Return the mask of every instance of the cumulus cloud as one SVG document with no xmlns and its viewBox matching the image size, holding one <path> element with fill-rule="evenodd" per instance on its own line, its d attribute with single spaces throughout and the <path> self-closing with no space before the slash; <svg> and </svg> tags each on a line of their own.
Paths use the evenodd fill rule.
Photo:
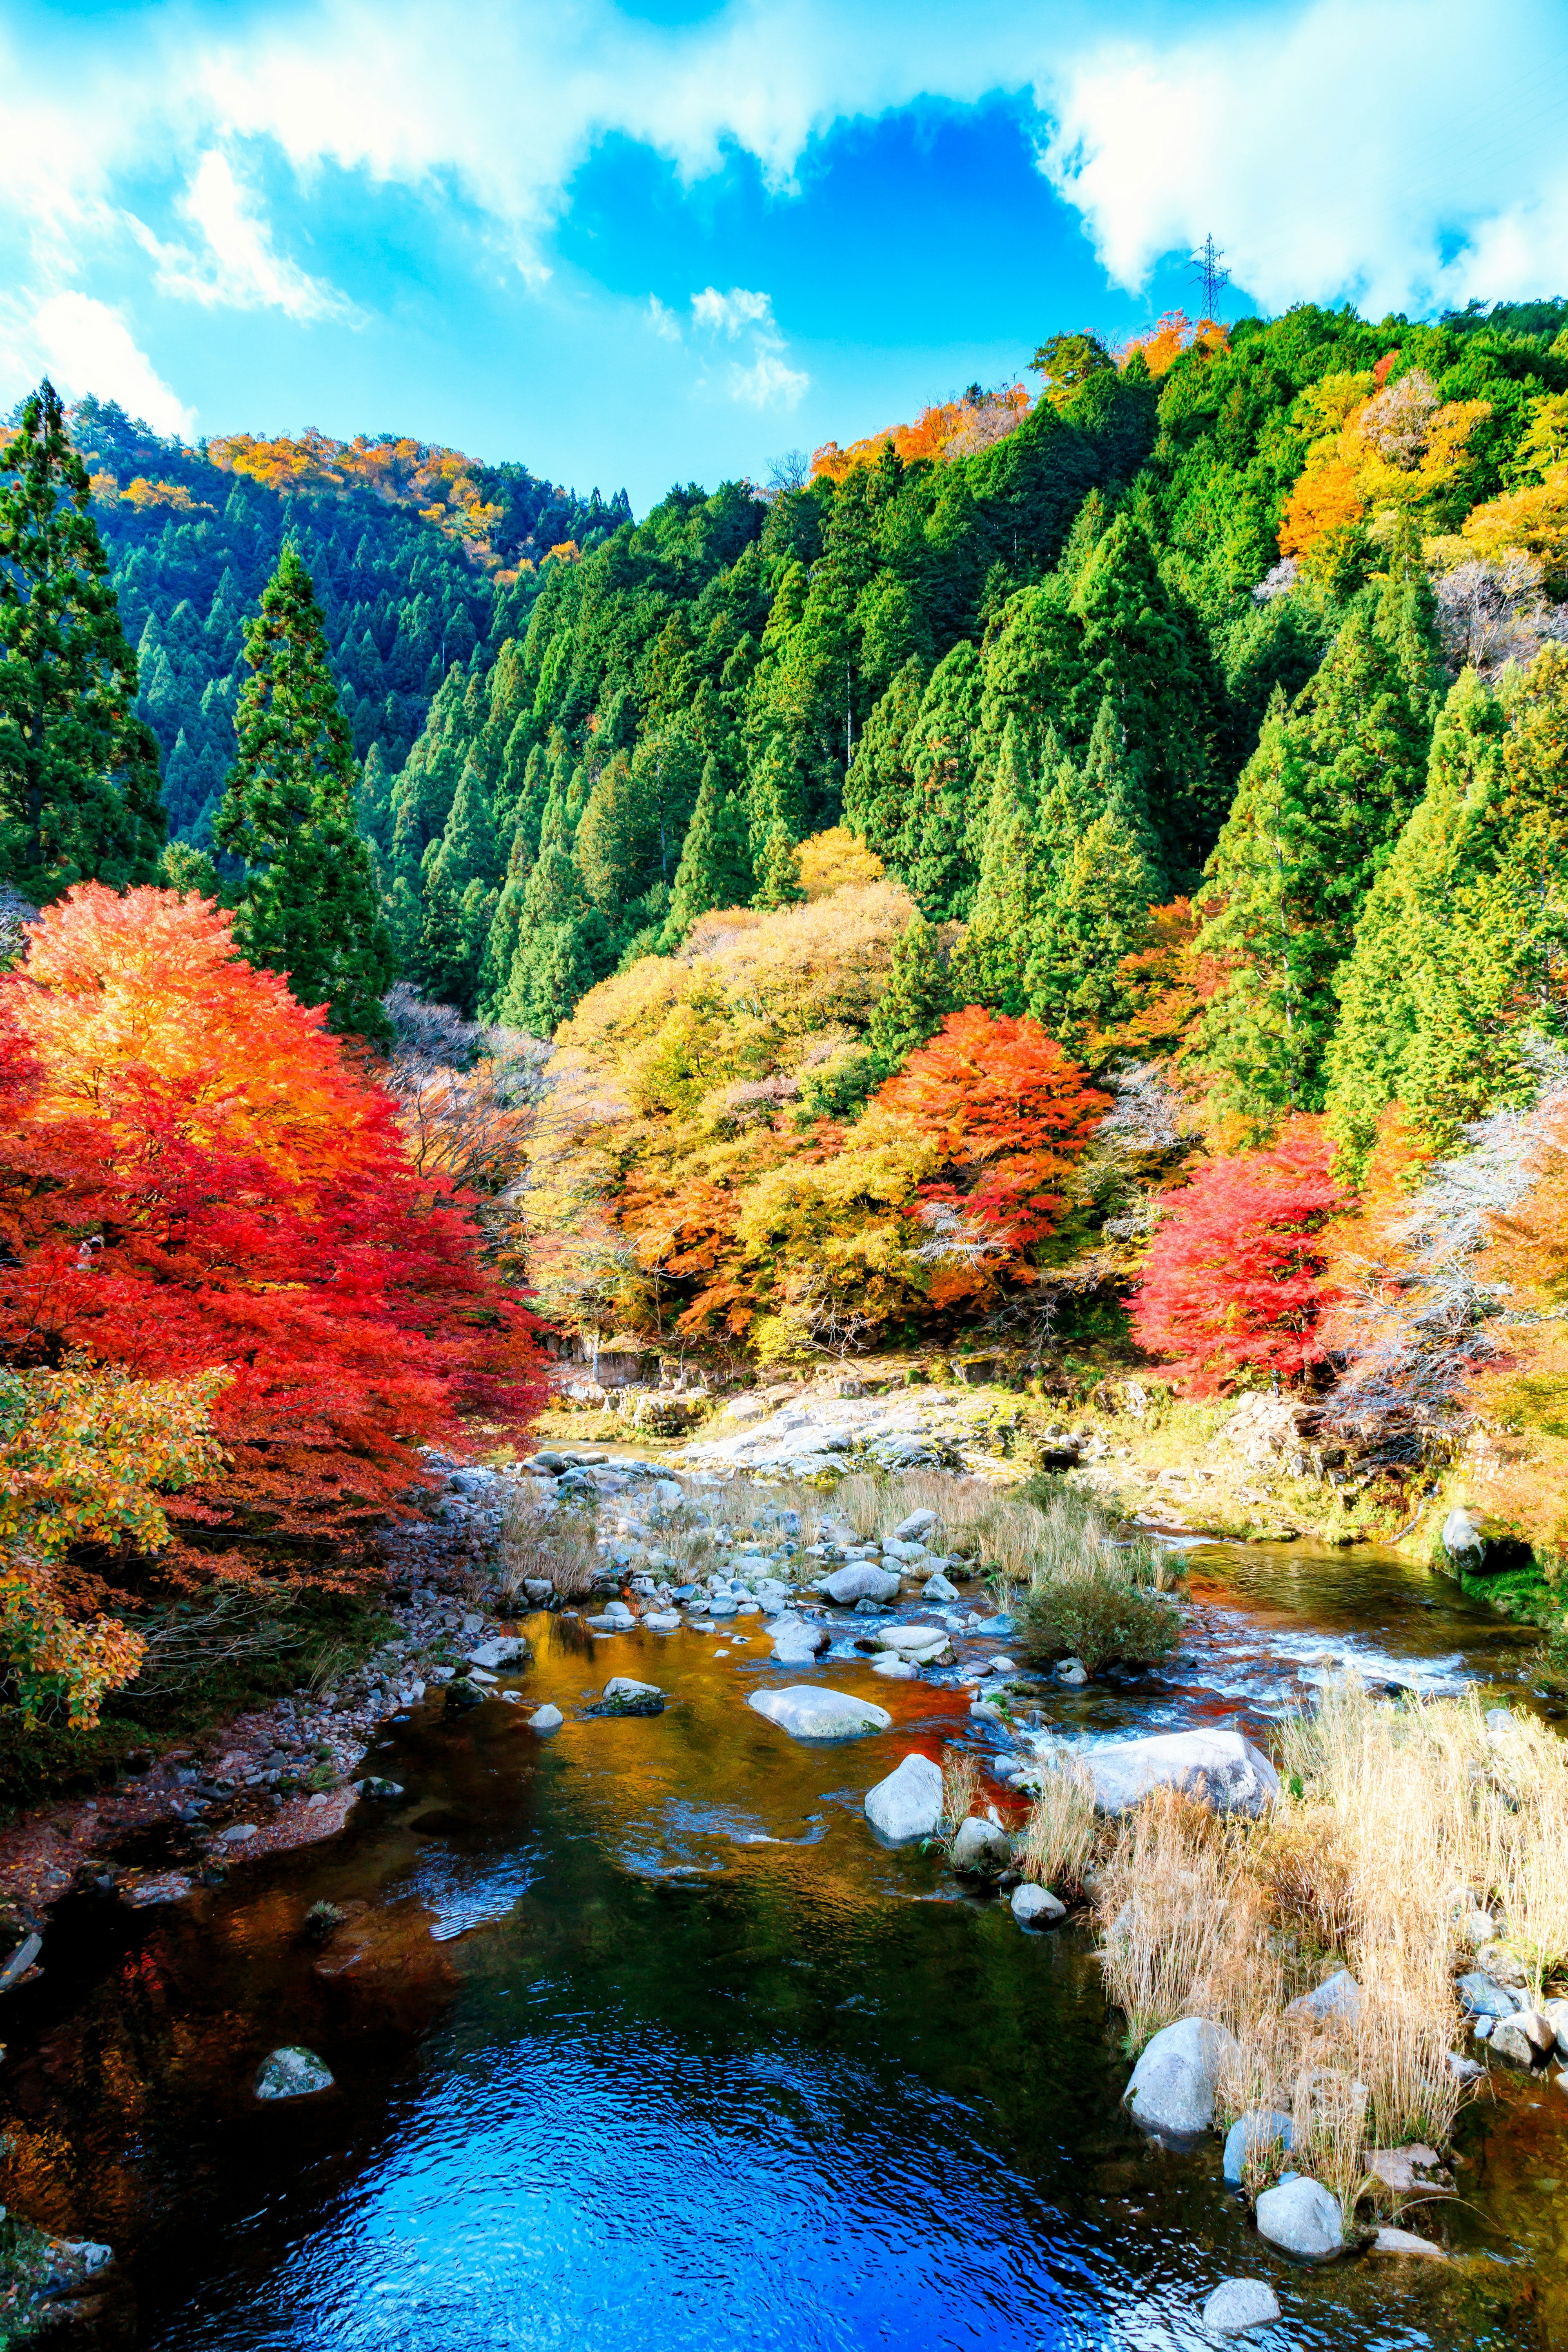
<svg viewBox="0 0 1568 2352">
<path fill-rule="evenodd" d="M 119 313 L 100 301 L 77 292 L 63 292 L 46 299 L 30 316 L 12 318 L 0 346 L 0 373 L 15 394 L 36 383 L 46 373 L 67 396 L 94 395 L 117 401 L 134 417 L 140 417 L 161 434 L 188 436 L 194 428 L 193 414 L 160 377 Z"/>
<path fill-rule="evenodd" d="M 768 334 L 776 334 L 770 295 L 734 287 L 726 295 L 710 286 L 690 298 L 694 325 L 733 339 L 748 328 L 758 329 Z"/>
<path fill-rule="evenodd" d="M 133 232 L 156 262 L 159 290 L 203 303 L 243 309 L 273 308 L 298 320 L 352 315 L 352 308 L 339 294 L 275 252 L 268 226 L 257 216 L 251 194 L 241 185 L 227 157 L 214 149 L 202 156 L 178 209 L 199 234 L 203 250 L 195 255 L 186 247 L 163 243 L 141 222 L 131 217 Z"/>
<path fill-rule="evenodd" d="M 752 352 L 749 363 L 737 358 L 723 370 L 721 379 L 731 398 L 758 408 L 794 407 L 810 385 L 809 374 L 790 365 L 784 355 L 787 347 L 774 316 L 769 293 L 735 287 L 724 294 L 711 285 L 690 297 L 693 331 L 707 340 L 746 341 Z M 673 320 L 673 314 L 665 310 L 664 319 Z"/>
</svg>

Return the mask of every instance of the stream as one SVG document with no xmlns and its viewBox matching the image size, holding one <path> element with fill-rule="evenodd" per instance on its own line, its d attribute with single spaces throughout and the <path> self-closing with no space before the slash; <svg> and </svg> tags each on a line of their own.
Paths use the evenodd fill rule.
<svg viewBox="0 0 1568 2352">
<path fill-rule="evenodd" d="M 327 1845 L 245 1866 L 184 1905 L 147 1912 L 74 1895 L 53 1915 L 42 1978 L 5 2000 L 0 2107 L 15 2202 L 46 2226 L 116 2247 L 143 2352 L 716 2352 L 789 2346 L 802 2352 L 1057 2352 L 1057 2348 L 1200 2347 L 1203 2297 L 1226 2275 L 1267 2277 L 1285 2306 L 1282 2325 L 1240 2342 L 1333 2347 L 1568 2346 L 1568 2097 L 1500 2070 L 1459 2126 L 1459 2196 L 1441 2214 L 1451 2264 L 1368 2258 L 1313 2273 L 1272 2255 L 1221 2181 L 1219 2141 L 1181 2155 L 1147 2142 L 1119 2106 L 1127 2074 L 1085 1925 L 1026 1934 L 1001 1901 L 964 1890 L 937 1854 L 878 1845 L 860 1800 L 913 1747 L 988 1742 L 954 1676 L 886 1681 L 840 1637 L 817 1670 L 776 1667 L 755 1616 L 718 1633 L 592 1635 L 574 1618 L 525 1618 L 538 1657 L 516 1685 L 566 1715 L 549 1739 L 500 1702 L 447 1719 L 437 1702 L 389 1724 L 365 1766 L 402 1785 Z M 1392 1553 L 1202 1543 L 1190 1548 L 1194 1605 L 1183 1650 L 1157 1683 L 1051 1696 L 1047 1717 L 1069 1734 L 1233 1721 L 1255 1735 L 1348 1663 L 1371 1682 L 1453 1691 L 1473 1677 L 1516 1704 L 1528 1635 Z M 894 1715 L 886 1736 L 804 1747 L 744 1706 L 747 1691 L 805 1679 L 868 1696 Z M 336 2087 L 310 2100 L 258 2105 L 250 2085 L 265 2053 L 300 2042 L 326 2058 Z M 669 1702 L 658 1718 L 585 1718 L 580 1710 L 615 1673 L 658 1683 Z M 323 1949 L 301 1935 L 307 1907 L 324 1898 L 350 1915 Z M 966 1636 L 965 1660 L 1003 1645 Z"/>
</svg>

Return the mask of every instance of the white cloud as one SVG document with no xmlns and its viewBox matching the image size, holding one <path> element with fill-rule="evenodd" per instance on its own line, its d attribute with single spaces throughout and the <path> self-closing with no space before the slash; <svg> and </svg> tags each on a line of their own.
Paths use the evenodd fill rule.
<svg viewBox="0 0 1568 2352">
<path fill-rule="evenodd" d="M 676 313 L 654 296 L 650 295 L 647 307 L 648 320 L 655 333 L 663 340 L 677 343 L 682 341 L 681 329 Z"/>
<path fill-rule="evenodd" d="M 811 379 L 807 373 L 792 368 L 775 353 L 762 351 L 749 368 L 734 364 L 729 373 L 732 397 L 761 409 L 770 407 L 794 408 L 809 386 Z"/>
<path fill-rule="evenodd" d="M 269 227 L 257 217 L 226 155 L 214 149 L 202 156 L 178 209 L 200 234 L 205 251 L 198 259 L 187 247 L 162 243 L 144 225 L 132 217 L 132 231 L 158 263 L 157 284 L 161 291 L 203 303 L 243 309 L 273 308 L 298 320 L 352 315 L 352 309 L 338 293 L 274 252 Z"/>
<path fill-rule="evenodd" d="M 163 382 L 117 312 L 104 303 L 79 293 L 66 292 L 49 298 L 7 338 L 6 373 L 24 383 L 34 383 L 46 373 L 63 394 L 76 398 L 89 394 L 117 401 L 134 417 L 140 417 L 161 434 L 188 436 L 194 428 L 193 414 Z"/>
<path fill-rule="evenodd" d="M 1568 147 L 1552 131 L 1551 107 L 1531 118 L 1528 95 L 1562 39 L 1562 20 L 1528 0 L 1498 10 L 1479 39 L 1471 0 L 1311 0 L 1302 8 L 1208 29 L 1173 43 L 1103 41 L 1052 76 L 1056 127 L 1041 160 L 1057 188 L 1081 212 L 1107 272 L 1129 289 L 1141 286 L 1160 256 L 1198 244 L 1211 229 L 1225 247 L 1235 280 L 1273 310 L 1301 299 L 1353 296 L 1374 312 L 1558 290 L 1568 283 Z"/>
<path fill-rule="evenodd" d="M 690 298 L 694 325 L 732 339 L 750 327 L 777 337 L 770 295 L 734 287 L 726 295 L 710 286 Z"/>
</svg>

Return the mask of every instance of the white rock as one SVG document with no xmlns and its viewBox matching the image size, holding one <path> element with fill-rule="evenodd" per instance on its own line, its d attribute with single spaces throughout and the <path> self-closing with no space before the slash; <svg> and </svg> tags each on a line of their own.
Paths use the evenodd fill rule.
<svg viewBox="0 0 1568 2352">
<path fill-rule="evenodd" d="M 528 1642 L 521 1636 L 499 1636 L 480 1644 L 467 1655 L 467 1663 L 471 1666 L 491 1672 L 527 1664 L 531 1655 Z"/>
<path fill-rule="evenodd" d="M 1263 2281 L 1239 2278 L 1224 2281 L 1206 2299 L 1203 2313 L 1204 2325 L 1215 2334 L 1239 2334 L 1255 2327 L 1270 2325 L 1281 2317 L 1280 2305 L 1272 2289 Z"/>
<path fill-rule="evenodd" d="M 660 1611 L 648 1613 L 642 1620 L 644 1628 L 664 1635 L 679 1630 L 682 1621 L 679 1613 L 673 1611 Z"/>
<path fill-rule="evenodd" d="M 895 1570 L 884 1570 L 866 1564 L 839 1569 L 823 1581 L 822 1591 L 838 1606 L 849 1606 L 862 1600 L 883 1601 L 896 1598 L 901 1580 Z"/>
<path fill-rule="evenodd" d="M 257 2098 L 269 2100 L 305 2096 L 332 2086 L 333 2077 L 324 2063 L 311 2052 L 300 2046 L 284 2046 L 273 2051 L 262 2063 L 254 2083 Z"/>
<path fill-rule="evenodd" d="M 910 1513 L 894 1530 L 895 1538 L 907 1540 L 924 1538 L 938 1523 L 938 1514 L 931 1508 L 922 1508 Z"/>
<path fill-rule="evenodd" d="M 775 1657 L 781 1664 L 809 1664 L 829 1646 L 829 1635 L 825 1626 L 792 1614 L 776 1617 L 769 1628 Z"/>
<path fill-rule="evenodd" d="M 1175 2022 L 1154 2034 L 1138 2059 L 1123 2101 L 1137 2121 L 1149 2129 L 1186 2137 L 1206 2132 L 1212 2126 L 1217 2074 L 1226 2054 L 1235 2048 L 1234 2038 L 1225 2027 L 1206 2019 L 1188 2018 Z"/>
<path fill-rule="evenodd" d="M 895 1653 L 882 1653 L 871 1662 L 871 1671 L 885 1679 L 915 1679 L 919 1669 L 916 1665 Z"/>
<path fill-rule="evenodd" d="M 1437 2244 L 1418 2235 L 1390 2225 L 1383 2225 L 1378 2228 L 1371 2251 L 1375 2253 L 1409 2256 L 1444 2262 L 1449 2259 L 1447 2250 Z"/>
<path fill-rule="evenodd" d="M 548 1703 L 536 1709 L 529 1720 L 531 1727 L 539 1732 L 549 1732 L 560 1727 L 564 1719 L 561 1710 L 552 1704 Z"/>
<path fill-rule="evenodd" d="M 1178 1789 L 1221 1811 L 1258 1816 L 1279 1790 L 1278 1776 L 1268 1759 L 1237 1731 L 1196 1730 L 1110 1743 L 1085 1750 L 1082 1759 L 1092 1778 L 1097 1805 L 1106 1813 L 1121 1813 L 1159 1785 Z"/>
<path fill-rule="evenodd" d="M 1089 1672 L 1078 1658 L 1070 1658 L 1058 1663 L 1054 1671 L 1056 1679 L 1067 1687 L 1082 1687 L 1089 1679 Z"/>
<path fill-rule="evenodd" d="M 604 1687 L 603 1696 L 605 1700 L 628 1699 L 647 1696 L 663 1696 L 658 1685 L 626 1676 L 616 1676 L 609 1679 Z"/>
<path fill-rule="evenodd" d="M 1343 2244 L 1342 2215 L 1339 2202 L 1325 2187 L 1306 2176 L 1295 2175 L 1262 2193 L 1257 2201 L 1256 2219 L 1259 2235 L 1283 2251 L 1306 2259 L 1321 2260 L 1342 2252 Z"/>
<path fill-rule="evenodd" d="M 247 1822 L 236 1822 L 228 1825 L 219 1834 L 219 1842 L 229 1844 L 236 1845 L 248 1842 L 257 1835 L 257 1824 Z"/>
<path fill-rule="evenodd" d="M 880 1647 L 908 1657 L 928 1659 L 949 1651 L 949 1638 L 945 1628 L 922 1625 L 896 1625 L 882 1627 L 875 1636 Z"/>
<path fill-rule="evenodd" d="M 963 1874 L 995 1876 L 1011 1867 L 1015 1854 L 1011 1836 L 995 1823 L 971 1815 L 960 1826 L 952 1843 L 951 1856 L 953 1868 Z"/>
<path fill-rule="evenodd" d="M 1485 1549 L 1484 1534 L 1479 1519 L 1466 1507 L 1458 1506 L 1450 1510 L 1444 1522 L 1441 1538 L 1445 1549 L 1451 1557 L 1481 1556 Z"/>
<path fill-rule="evenodd" d="M 796 1685 L 783 1689 L 753 1692 L 746 1699 L 749 1706 L 797 1738 L 827 1741 L 847 1739 L 889 1728 L 892 1719 L 888 1711 L 870 1702 L 825 1687 Z"/>
<path fill-rule="evenodd" d="M 940 1767 L 920 1752 L 910 1752 L 895 1770 L 868 1791 L 864 1801 L 866 1817 L 883 1838 L 894 1843 L 934 1835 L 941 1825 L 942 1808 L 942 1778 Z"/>
<path fill-rule="evenodd" d="M 1014 1890 L 1010 1908 L 1021 1925 L 1031 1927 L 1054 1925 L 1066 1916 L 1066 1907 L 1049 1889 L 1026 1881 Z"/>
<path fill-rule="evenodd" d="M 956 1602 L 960 1597 L 957 1590 L 944 1574 L 939 1571 L 929 1579 L 922 1588 L 921 1598 L 927 1604 Z"/>
</svg>

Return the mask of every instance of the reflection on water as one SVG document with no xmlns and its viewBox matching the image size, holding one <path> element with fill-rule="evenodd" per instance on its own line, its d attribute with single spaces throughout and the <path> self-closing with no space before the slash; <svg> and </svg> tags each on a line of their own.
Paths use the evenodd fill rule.
<svg viewBox="0 0 1568 2352">
<path fill-rule="evenodd" d="M 1568 2100 L 1521 2084 L 1466 2125 L 1454 2269 L 1370 2262 L 1305 2274 L 1268 2256 L 1220 2183 L 1217 2146 L 1180 2157 L 1145 2144 L 1117 2104 L 1125 2077 L 1085 1931 L 1024 1936 L 1001 1905 L 964 1896 L 933 1856 L 883 1851 L 867 1832 L 859 1799 L 910 1748 L 974 1736 L 960 1686 L 878 1678 L 851 1650 L 822 1673 L 894 1713 L 884 1738 L 804 1748 L 744 1706 L 748 1689 L 806 1677 L 774 1668 L 756 1640 L 720 1657 L 698 1637 L 633 1634 L 596 1643 L 568 1622 L 537 1620 L 541 1657 L 524 1687 L 562 1706 L 567 1724 L 546 1744 L 508 1706 L 399 1725 L 373 1761 L 405 1790 L 321 1853 L 237 1871 L 230 1885 L 163 1916 L 79 1904 L 50 1934 L 46 1979 L 8 2003 L 0 2105 L 14 2147 L 3 2190 L 46 2220 L 122 2247 L 138 2292 L 142 2343 L 161 2352 L 499 2352 L 499 2347 L 1197 2347 L 1203 2294 L 1237 2270 L 1273 2278 L 1298 2347 L 1556 2345 L 1568 2273 Z M 1378 1556 L 1207 1547 L 1192 1555 L 1197 1606 L 1182 1661 L 1157 1684 L 1061 1696 L 1047 1711 L 1068 1733 L 1237 1717 L 1259 1727 L 1347 1654 L 1373 1678 L 1454 1688 L 1465 1674 L 1510 1680 L 1523 1640 L 1446 1585 Z M 303 2041 L 329 2059 L 338 2088 L 305 2105 L 258 2107 L 248 2085 L 260 2056 L 282 2041 Z M 615 1671 L 658 1680 L 672 1700 L 660 1718 L 582 1719 L 576 1711 Z M 301 1939 L 306 1907 L 324 1896 L 351 1915 L 323 1951 Z"/>
</svg>

